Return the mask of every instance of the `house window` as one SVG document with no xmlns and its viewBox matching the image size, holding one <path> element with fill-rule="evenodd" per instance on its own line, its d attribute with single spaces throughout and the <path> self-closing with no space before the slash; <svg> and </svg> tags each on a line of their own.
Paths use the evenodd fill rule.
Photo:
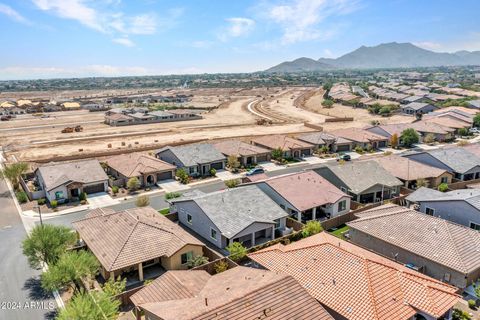
<svg viewBox="0 0 480 320">
<path fill-rule="evenodd" d="M 195 172 L 195 168 L 194 167 L 190 167 L 189 169 L 189 173 L 192 174 Z"/>
<path fill-rule="evenodd" d="M 64 198 L 63 193 L 63 191 L 58 191 L 56 192 L 55 193 L 55 199 L 62 199 Z"/>
<path fill-rule="evenodd" d="M 281 219 L 276 219 L 278 220 L 274 220 L 275 224 L 275 229 L 279 229 L 281 225 L 280 220 Z"/>
<path fill-rule="evenodd" d="M 190 224 L 192 224 L 192 216 L 189 214 L 187 214 L 187 222 Z"/>
<path fill-rule="evenodd" d="M 433 216 L 435 212 L 435 209 L 427 207 L 425 208 L 425 212 L 428 216 L 429 215 Z"/>
<path fill-rule="evenodd" d="M 338 212 L 340 212 L 346 210 L 346 200 L 342 200 L 342 201 L 338 203 Z"/>
<path fill-rule="evenodd" d="M 441 179 L 441 183 L 448 183 L 448 177 L 442 177 Z"/>
<path fill-rule="evenodd" d="M 212 239 L 217 240 L 217 234 L 216 230 L 215 230 L 211 228 L 211 233 L 210 235 Z"/>
<path fill-rule="evenodd" d="M 480 224 L 475 224 L 477 223 L 470 222 L 470 228 L 474 229 L 475 230 L 480 231 Z"/>
<path fill-rule="evenodd" d="M 187 263 L 189 263 L 187 262 L 193 258 L 193 252 L 191 251 L 184 253 L 181 255 L 181 264 L 183 265 Z"/>
</svg>

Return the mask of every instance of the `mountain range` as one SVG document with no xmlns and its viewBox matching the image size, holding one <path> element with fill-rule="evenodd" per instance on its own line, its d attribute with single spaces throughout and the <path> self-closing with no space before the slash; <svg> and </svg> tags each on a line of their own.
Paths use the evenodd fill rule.
<svg viewBox="0 0 480 320">
<path fill-rule="evenodd" d="M 353 51 L 335 59 L 323 58 L 316 60 L 304 57 L 291 61 L 283 62 L 264 71 L 283 73 L 300 72 L 323 71 L 339 69 L 364 69 L 387 68 L 406 68 L 425 67 L 448 66 L 473 65 L 480 65 L 480 51 L 460 51 L 453 53 L 443 53 L 435 52 L 418 47 L 410 43 L 402 43 L 392 42 L 371 47 L 363 46 Z"/>
</svg>

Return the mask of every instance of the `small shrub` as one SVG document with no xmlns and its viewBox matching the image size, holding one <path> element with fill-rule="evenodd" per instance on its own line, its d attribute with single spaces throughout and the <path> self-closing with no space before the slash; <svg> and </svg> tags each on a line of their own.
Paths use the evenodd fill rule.
<svg viewBox="0 0 480 320">
<path fill-rule="evenodd" d="M 355 147 L 354 151 L 360 154 L 363 154 L 365 152 L 363 148 L 359 146 Z"/>
<path fill-rule="evenodd" d="M 79 200 L 82 201 L 86 201 L 87 197 L 87 194 L 85 192 L 81 192 L 83 193 L 80 193 Z"/>
<path fill-rule="evenodd" d="M 303 227 L 302 231 L 302 235 L 303 237 L 307 237 L 321 232 L 323 229 L 319 221 L 313 220 L 309 221 L 308 221 L 306 225 Z"/>
<path fill-rule="evenodd" d="M 127 183 L 127 187 L 131 192 L 135 191 L 139 188 L 141 184 L 138 178 L 137 177 L 133 177 L 129 179 Z"/>
<path fill-rule="evenodd" d="M 126 278 L 122 279 L 121 279 L 120 275 L 116 280 L 113 278 L 109 278 L 109 280 L 105 283 L 102 290 L 110 296 L 113 297 L 125 291 L 126 287 Z"/>
<path fill-rule="evenodd" d="M 434 143 L 436 139 L 435 140 L 435 135 L 431 133 L 430 133 L 426 135 L 424 139 L 424 143 L 429 144 Z"/>
<path fill-rule="evenodd" d="M 239 242 L 233 242 L 228 246 L 226 248 L 229 253 L 231 259 L 237 262 L 241 260 L 245 257 L 247 253 L 247 249 Z"/>
<path fill-rule="evenodd" d="M 17 200 L 21 203 L 26 203 L 28 200 L 27 194 L 23 191 L 18 191 L 20 192 L 16 192 L 16 196 Z"/>
<path fill-rule="evenodd" d="M 466 128 L 461 128 L 458 130 L 458 134 L 461 136 L 468 136 L 469 132 Z"/>
<path fill-rule="evenodd" d="M 271 154 L 271 158 L 278 161 L 282 160 L 283 156 L 283 150 L 281 148 L 277 148 L 277 149 L 272 150 Z"/>
<path fill-rule="evenodd" d="M 112 189 L 112 192 L 115 196 L 119 191 L 119 187 L 118 186 L 114 186 L 110 189 Z"/>
<path fill-rule="evenodd" d="M 165 199 L 169 200 L 172 199 L 180 197 L 182 194 L 179 192 L 170 192 L 165 194 Z"/>
<path fill-rule="evenodd" d="M 44 205 L 46 203 L 46 199 L 45 198 L 41 198 L 37 200 L 37 204 L 40 205 Z"/>
<path fill-rule="evenodd" d="M 153 279 L 148 279 L 144 281 L 144 286 L 146 286 L 150 285 L 153 281 Z"/>
<path fill-rule="evenodd" d="M 57 208 L 58 204 L 58 201 L 57 200 L 54 200 L 50 201 L 50 204 L 53 209 Z"/>
<path fill-rule="evenodd" d="M 438 187 L 438 191 L 445 192 L 449 191 L 448 190 L 448 184 L 446 183 L 441 183 Z"/>
<path fill-rule="evenodd" d="M 216 274 L 218 274 L 227 270 L 228 268 L 228 262 L 224 260 L 221 260 L 214 264 L 214 269 Z"/>
<path fill-rule="evenodd" d="M 476 301 L 472 299 L 468 300 L 468 305 L 470 309 L 475 309 L 476 307 Z"/>
<path fill-rule="evenodd" d="M 210 177 L 211 175 L 212 177 L 216 176 L 216 171 L 217 173 L 216 169 L 212 168 L 209 170 Z"/>
<path fill-rule="evenodd" d="M 453 312 L 452 316 L 452 320 L 470 320 L 472 319 L 468 312 L 460 310 L 461 309 L 454 309 Z"/>
<path fill-rule="evenodd" d="M 187 266 L 190 268 L 192 268 L 200 266 L 209 262 L 209 258 L 204 256 L 199 255 L 192 258 L 187 261 Z"/>
<path fill-rule="evenodd" d="M 176 171 L 176 176 L 182 184 L 188 184 L 189 180 L 189 176 L 185 169 L 181 168 Z"/>
<path fill-rule="evenodd" d="M 240 167 L 240 163 L 235 155 L 230 155 L 227 160 L 227 165 L 233 172 L 237 172 L 239 167 Z"/>
<path fill-rule="evenodd" d="M 149 197 L 145 195 L 142 195 L 138 197 L 137 198 L 135 202 L 135 203 L 137 207 L 145 207 L 149 205 L 150 203 Z"/>
<path fill-rule="evenodd" d="M 462 147 L 463 146 L 469 145 L 469 141 L 465 140 L 461 140 L 457 142 L 457 145 Z"/>
<path fill-rule="evenodd" d="M 335 101 L 328 99 L 324 99 L 326 100 L 322 101 L 322 103 L 321 103 L 323 107 L 327 108 L 331 108 L 333 106 L 334 102 Z"/>
<path fill-rule="evenodd" d="M 234 188 L 238 186 L 239 184 L 239 180 L 237 179 L 229 179 L 231 180 L 227 180 L 224 182 L 227 187 L 230 188 Z"/>
<path fill-rule="evenodd" d="M 170 208 L 165 208 L 160 210 L 159 209 L 159 213 L 163 215 L 166 215 L 170 213 Z"/>
</svg>

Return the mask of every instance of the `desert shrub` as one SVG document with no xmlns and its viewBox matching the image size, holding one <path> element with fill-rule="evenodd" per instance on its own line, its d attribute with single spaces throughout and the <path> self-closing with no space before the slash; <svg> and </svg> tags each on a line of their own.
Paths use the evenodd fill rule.
<svg viewBox="0 0 480 320">
<path fill-rule="evenodd" d="M 56 208 L 58 205 L 58 201 L 57 200 L 54 200 L 50 201 L 50 204 L 52 208 Z"/>
<path fill-rule="evenodd" d="M 402 144 L 406 147 L 410 147 L 415 144 L 419 142 L 419 135 L 416 130 L 412 128 L 407 128 L 409 129 L 406 129 L 401 133 L 400 140 Z"/>
<path fill-rule="evenodd" d="M 424 142 L 428 144 L 435 142 L 436 138 L 435 140 L 435 135 L 431 133 L 430 133 L 426 135 L 424 139 Z"/>
<path fill-rule="evenodd" d="M 41 198 L 37 200 L 37 204 L 40 205 L 44 205 L 46 203 L 46 199 L 45 198 Z"/>
<path fill-rule="evenodd" d="M 23 191 L 18 191 L 17 193 L 16 191 L 16 196 L 17 200 L 21 203 L 26 203 L 28 200 L 27 194 Z"/>
<path fill-rule="evenodd" d="M 449 191 L 448 190 L 448 184 L 446 183 L 441 183 L 438 187 L 438 191 L 445 192 Z"/>
<path fill-rule="evenodd" d="M 247 249 L 239 242 L 233 242 L 228 246 L 226 248 L 230 255 L 230 258 L 235 261 L 239 261 L 243 259 L 246 255 L 247 253 Z"/>
<path fill-rule="evenodd" d="M 354 151 L 360 154 L 363 154 L 365 152 L 363 148 L 359 146 L 355 147 Z"/>
<path fill-rule="evenodd" d="M 169 192 L 165 194 L 165 199 L 169 200 L 172 199 L 177 198 L 181 196 L 181 193 L 179 192 Z"/>
<path fill-rule="evenodd" d="M 238 186 L 239 184 L 239 180 L 237 179 L 229 179 L 231 180 L 227 180 L 224 182 L 227 187 L 230 188 L 234 188 Z"/>
<path fill-rule="evenodd" d="M 137 177 L 133 177 L 129 179 L 127 183 L 127 188 L 131 191 L 136 191 L 140 186 L 141 185 L 139 179 Z"/>
<path fill-rule="evenodd" d="M 87 197 L 87 194 L 84 192 L 82 192 L 79 197 L 79 200 L 82 201 L 86 201 Z"/>
<path fill-rule="evenodd" d="M 218 274 L 227 270 L 228 268 L 228 262 L 224 260 L 220 260 L 214 264 L 214 269 L 216 274 Z"/>
<path fill-rule="evenodd" d="M 185 169 L 181 168 L 176 171 L 176 176 L 182 184 L 187 184 L 189 181 L 189 176 Z"/>
<path fill-rule="evenodd" d="M 324 99 L 326 100 L 322 101 L 322 103 L 321 103 L 323 107 L 327 108 L 331 108 L 333 106 L 334 102 L 333 100 L 329 99 Z"/>
<path fill-rule="evenodd" d="M 321 232 L 323 229 L 319 221 L 313 220 L 309 221 L 308 221 L 306 225 L 303 227 L 302 231 L 302 235 L 303 237 L 307 237 Z"/>
<path fill-rule="evenodd" d="M 217 173 L 216 169 L 212 168 L 209 170 L 210 177 L 211 175 L 212 177 L 216 176 L 216 171 Z"/>
<path fill-rule="evenodd" d="M 470 309 L 475 309 L 476 307 L 476 301 L 472 299 L 468 300 L 468 305 Z"/>
<path fill-rule="evenodd" d="M 110 189 L 112 189 L 112 192 L 115 196 L 119 191 L 119 187 L 118 186 L 114 186 Z"/>
<path fill-rule="evenodd" d="M 138 196 L 135 202 L 136 206 L 139 207 L 145 207 L 149 205 L 150 203 L 149 197 L 146 195 L 140 195 L 142 196 Z"/>
</svg>

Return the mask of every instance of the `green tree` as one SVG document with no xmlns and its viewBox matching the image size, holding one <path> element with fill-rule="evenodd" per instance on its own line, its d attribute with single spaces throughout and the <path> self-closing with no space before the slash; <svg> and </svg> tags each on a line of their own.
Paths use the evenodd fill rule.
<svg viewBox="0 0 480 320">
<path fill-rule="evenodd" d="M 235 155 L 230 155 L 227 159 L 227 165 L 233 172 L 237 172 L 239 167 L 240 167 L 240 163 Z"/>
<path fill-rule="evenodd" d="M 458 131 L 458 135 L 463 136 L 468 136 L 469 132 L 466 128 L 460 128 Z"/>
<path fill-rule="evenodd" d="M 176 171 L 176 176 L 182 184 L 187 184 L 189 181 L 189 176 L 185 169 L 181 168 Z"/>
<path fill-rule="evenodd" d="M 64 254 L 60 257 L 56 263 L 49 266 L 48 270 L 43 273 L 41 277 L 41 284 L 44 289 L 50 291 L 56 290 L 71 286 L 75 289 L 75 282 L 81 279 L 88 279 L 97 274 L 100 266 L 99 262 L 91 252 L 82 250 L 80 251 L 71 251 Z"/>
<path fill-rule="evenodd" d="M 189 268 L 193 268 L 208 263 L 209 260 L 208 257 L 198 255 L 192 258 L 187 261 L 187 265 Z"/>
<path fill-rule="evenodd" d="M 308 221 L 302 230 L 302 235 L 303 237 L 307 237 L 321 232 L 323 229 L 319 221 L 313 220 L 309 221 Z"/>
<path fill-rule="evenodd" d="M 76 243 L 76 234 L 71 231 L 68 227 L 47 224 L 35 226 L 27 237 L 22 243 L 23 254 L 26 256 L 32 268 L 41 268 L 42 263 L 55 264 L 61 255 L 65 253 L 68 247 Z"/>
<path fill-rule="evenodd" d="M 218 274 L 227 270 L 229 266 L 227 261 L 223 260 L 220 260 L 214 264 L 214 269 L 216 274 Z"/>
<path fill-rule="evenodd" d="M 19 163 L 15 163 L 8 165 L 6 165 L 4 169 L 0 171 L 0 178 L 8 179 L 12 184 L 12 185 L 15 191 L 19 189 L 20 179 L 21 175 L 27 171 L 29 167 L 27 163 L 21 162 L 17 162 Z"/>
<path fill-rule="evenodd" d="M 233 260 L 235 261 L 239 261 L 243 259 L 246 255 L 247 253 L 247 249 L 239 242 L 232 242 L 226 248 L 230 255 L 229 257 Z"/>
<path fill-rule="evenodd" d="M 323 85 L 323 89 L 326 91 L 332 90 L 331 89 L 333 85 L 332 82 L 329 81 L 329 82 L 324 83 Z"/>
<path fill-rule="evenodd" d="M 438 187 L 438 191 L 445 192 L 449 191 L 448 190 L 448 184 L 446 183 L 441 183 Z"/>
<path fill-rule="evenodd" d="M 416 130 L 412 128 L 407 128 L 409 129 L 406 129 L 401 133 L 400 140 L 403 145 L 407 147 L 411 147 L 415 144 L 419 142 L 419 135 Z"/>
<path fill-rule="evenodd" d="M 165 199 L 168 200 L 180 197 L 182 194 L 179 192 L 169 192 L 165 194 Z"/>
<path fill-rule="evenodd" d="M 209 171 L 210 176 L 214 177 L 214 175 L 215 177 L 217 172 L 216 169 L 212 168 L 211 168 Z"/>
<path fill-rule="evenodd" d="M 145 207 L 149 205 L 150 203 L 149 197 L 146 195 L 140 195 L 142 196 L 138 196 L 135 202 L 136 206 L 139 207 Z"/>
<path fill-rule="evenodd" d="M 120 301 L 113 298 L 104 292 L 93 291 L 92 293 L 84 292 L 77 293 L 66 306 L 67 308 L 60 310 L 56 320 L 116 320 L 118 315 L 118 310 L 120 306 Z"/>
<path fill-rule="evenodd" d="M 120 275 L 116 280 L 112 277 L 104 284 L 103 288 L 102 288 L 105 293 L 112 297 L 114 297 L 123 292 L 126 290 L 126 279 L 127 278 L 121 279 Z"/>
<path fill-rule="evenodd" d="M 224 182 L 227 187 L 230 188 L 234 188 L 238 186 L 239 184 L 239 180 L 237 179 L 229 179 Z"/>
<path fill-rule="evenodd" d="M 139 179 L 137 177 L 133 177 L 129 179 L 127 183 L 127 188 L 131 191 L 135 191 L 140 188 L 140 184 L 141 186 Z"/>
<path fill-rule="evenodd" d="M 392 147 L 393 148 L 397 148 L 399 144 L 399 139 L 397 133 L 395 133 L 391 136 L 390 140 L 390 144 Z"/>
<path fill-rule="evenodd" d="M 325 99 L 325 100 L 321 102 L 323 103 L 321 103 L 323 107 L 327 108 L 331 108 L 334 104 L 334 101 L 330 99 Z"/>
<path fill-rule="evenodd" d="M 473 123 L 475 127 L 480 127 L 480 113 L 478 114 L 476 114 L 473 119 Z"/>
<path fill-rule="evenodd" d="M 277 148 L 277 149 L 272 150 L 271 155 L 272 159 L 280 161 L 283 157 L 283 150 L 281 148 Z"/>
</svg>

